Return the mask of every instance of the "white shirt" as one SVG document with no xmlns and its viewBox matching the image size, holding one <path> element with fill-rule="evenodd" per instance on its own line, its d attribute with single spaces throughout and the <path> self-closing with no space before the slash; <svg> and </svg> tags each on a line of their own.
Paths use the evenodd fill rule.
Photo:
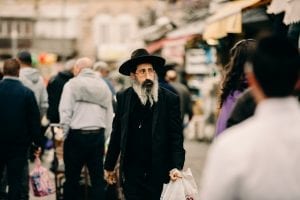
<svg viewBox="0 0 300 200">
<path fill-rule="evenodd" d="M 292 97 L 286 98 L 275 98 L 265 100 L 258 105 L 254 116 L 242 123 L 227 130 L 215 141 L 210 150 L 202 182 L 201 199 L 208 200 L 230 200 L 234 199 L 243 200 L 276 200 L 300 200 L 300 109 L 299 104 L 296 99 Z"/>
</svg>

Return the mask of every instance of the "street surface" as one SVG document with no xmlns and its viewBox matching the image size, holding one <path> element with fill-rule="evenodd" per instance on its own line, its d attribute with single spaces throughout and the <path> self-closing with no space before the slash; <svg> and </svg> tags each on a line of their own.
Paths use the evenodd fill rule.
<svg viewBox="0 0 300 200">
<path fill-rule="evenodd" d="M 186 140 L 184 144 L 184 145 L 186 152 L 186 159 L 184 169 L 190 168 L 194 177 L 198 187 L 199 187 L 201 177 L 203 168 L 205 161 L 207 152 L 209 145 L 208 143 L 201 142 L 193 140 Z M 55 200 L 55 195 L 51 195 L 46 197 L 34 197 L 31 192 L 30 195 L 30 200 Z M 46 163 L 43 165 L 47 166 L 50 165 Z M 31 169 L 33 167 L 32 163 L 31 165 Z"/>
</svg>

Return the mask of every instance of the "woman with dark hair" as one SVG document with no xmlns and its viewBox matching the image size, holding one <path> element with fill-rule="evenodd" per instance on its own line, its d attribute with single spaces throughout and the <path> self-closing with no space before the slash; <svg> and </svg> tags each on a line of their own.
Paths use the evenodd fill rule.
<svg viewBox="0 0 300 200">
<path fill-rule="evenodd" d="M 232 110 L 235 102 L 238 97 L 248 86 L 245 76 L 244 71 L 244 65 L 248 59 L 254 51 L 256 46 L 256 40 L 252 39 L 243 39 L 235 44 L 230 51 L 230 62 L 226 65 L 224 78 L 222 82 L 220 100 L 220 111 L 217 122 L 216 127 L 216 136 L 226 129 L 227 121 Z"/>
</svg>

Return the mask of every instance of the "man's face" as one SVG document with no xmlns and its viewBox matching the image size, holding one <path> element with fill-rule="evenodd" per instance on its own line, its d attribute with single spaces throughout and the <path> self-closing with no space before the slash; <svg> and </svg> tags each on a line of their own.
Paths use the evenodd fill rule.
<svg viewBox="0 0 300 200">
<path fill-rule="evenodd" d="M 141 64 L 137 66 L 137 68 L 135 72 L 136 81 L 143 87 L 152 87 L 154 79 L 155 79 L 155 72 L 151 64 L 145 63 L 146 64 Z"/>
</svg>

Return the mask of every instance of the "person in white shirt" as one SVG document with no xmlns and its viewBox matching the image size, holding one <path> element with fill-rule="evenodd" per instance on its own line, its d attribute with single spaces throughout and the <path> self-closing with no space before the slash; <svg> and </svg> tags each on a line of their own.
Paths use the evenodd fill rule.
<svg viewBox="0 0 300 200">
<path fill-rule="evenodd" d="M 76 200 L 80 198 L 77 192 L 79 189 L 79 181 L 82 168 L 86 163 L 91 180 L 91 199 L 104 199 L 103 157 L 104 149 L 105 135 L 111 132 L 112 121 L 113 117 L 112 96 L 107 84 L 101 79 L 97 75 L 92 69 L 93 63 L 89 58 L 81 58 L 76 61 L 74 68 L 74 73 L 75 77 L 69 80 L 64 86 L 59 106 L 60 122 L 62 124 L 64 133 L 66 138 L 64 142 L 64 153 L 65 173 L 66 181 L 64 185 L 64 200 Z"/>
<path fill-rule="evenodd" d="M 245 200 L 256 200 L 279 199 L 300 200 L 300 108 L 296 98 L 292 96 L 294 87 L 299 75 L 300 62 L 298 50 L 287 39 L 274 36 L 268 36 L 260 41 L 251 61 L 246 66 L 245 71 L 254 96 L 258 104 L 254 116 L 243 122 L 227 130 L 218 138 L 214 142 L 210 149 L 201 184 L 201 199 L 210 200 L 230 200 L 234 199 Z"/>
</svg>

